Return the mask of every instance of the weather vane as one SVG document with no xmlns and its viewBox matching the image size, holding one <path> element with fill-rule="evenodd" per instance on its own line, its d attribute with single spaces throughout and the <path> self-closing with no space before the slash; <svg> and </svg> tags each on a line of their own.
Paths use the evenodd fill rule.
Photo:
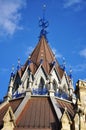
<svg viewBox="0 0 86 130">
<path fill-rule="evenodd" d="M 49 25 L 49 22 L 45 20 L 45 11 L 46 5 L 44 3 L 43 8 L 43 19 L 42 17 L 39 21 L 39 27 L 41 27 L 40 37 L 43 36 L 45 36 L 46 39 L 46 35 L 47 33 L 46 29 Z"/>
</svg>

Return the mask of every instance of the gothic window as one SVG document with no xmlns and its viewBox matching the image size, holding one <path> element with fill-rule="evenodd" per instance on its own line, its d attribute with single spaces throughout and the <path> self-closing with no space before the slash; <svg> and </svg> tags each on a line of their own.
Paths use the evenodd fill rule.
<svg viewBox="0 0 86 130">
<path fill-rule="evenodd" d="M 33 89 L 33 94 L 36 95 L 44 95 L 48 93 L 47 87 L 45 87 L 45 82 L 43 78 L 44 77 L 41 77 L 39 83 L 38 87 L 39 88 Z M 37 83 L 36 82 L 36 84 L 37 84 Z"/>
<path fill-rule="evenodd" d="M 53 88 L 56 92 L 58 86 L 56 80 L 53 80 Z"/>
<path fill-rule="evenodd" d="M 40 79 L 39 88 L 42 88 L 42 90 L 45 84 L 45 82 L 43 78 L 41 77 Z"/>
<path fill-rule="evenodd" d="M 66 84 L 64 84 L 63 87 L 63 91 L 66 92 L 67 91 L 66 86 Z"/>
</svg>

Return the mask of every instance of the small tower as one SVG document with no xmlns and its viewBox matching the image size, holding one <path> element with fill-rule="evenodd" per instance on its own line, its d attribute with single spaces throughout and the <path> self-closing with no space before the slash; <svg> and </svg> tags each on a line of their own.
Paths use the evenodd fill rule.
<svg viewBox="0 0 86 130">
<path fill-rule="evenodd" d="M 75 92 L 78 100 L 79 100 L 80 103 L 81 101 L 82 106 L 86 107 L 86 81 L 81 80 L 78 80 L 77 84 L 76 82 L 76 88 Z"/>
<path fill-rule="evenodd" d="M 17 70 L 19 70 L 21 66 L 20 63 L 20 58 L 18 58 L 18 61 Z"/>
<path fill-rule="evenodd" d="M 77 99 L 77 106 L 79 114 L 80 126 L 80 130 L 85 130 L 86 128 L 86 81 L 80 80 L 78 80 L 77 84 L 76 82 L 76 87 L 75 91 Z"/>
<path fill-rule="evenodd" d="M 14 81 L 14 67 L 13 65 L 12 69 L 10 81 L 8 89 L 8 93 L 7 94 L 4 98 L 5 100 L 9 100 L 12 99 L 12 92 Z"/>
<path fill-rule="evenodd" d="M 73 87 L 73 83 L 72 74 L 72 69 L 70 67 L 69 76 L 69 96 L 73 97 L 71 96 L 73 96 L 73 91 L 74 91 Z"/>
</svg>

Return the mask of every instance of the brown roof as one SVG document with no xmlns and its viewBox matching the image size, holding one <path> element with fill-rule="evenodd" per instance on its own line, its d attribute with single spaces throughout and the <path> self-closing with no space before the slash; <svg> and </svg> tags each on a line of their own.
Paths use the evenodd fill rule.
<svg viewBox="0 0 86 130">
<path fill-rule="evenodd" d="M 39 42 L 34 50 L 31 55 L 31 61 L 36 64 L 39 65 L 40 64 L 40 60 L 43 59 L 43 64 L 42 65 L 46 73 L 49 74 L 51 67 L 50 69 L 50 64 L 55 61 L 55 57 L 47 42 L 44 36 L 42 36 Z M 57 61 L 56 64 L 58 70 L 61 68 L 58 68 L 59 65 Z"/>
<path fill-rule="evenodd" d="M 20 77 L 21 78 L 28 64 L 28 61 L 31 60 L 31 65 L 30 63 L 29 68 L 34 75 L 35 73 L 38 68 L 40 64 L 40 60 L 43 60 L 42 66 L 46 73 L 49 74 L 52 68 L 52 62 L 56 61 L 56 62 L 55 66 L 58 73 L 61 79 L 62 77 L 64 72 L 62 68 L 61 70 L 61 68 L 57 60 L 56 60 L 54 55 L 47 42 L 44 36 L 42 36 L 37 45 L 32 53 L 30 57 L 31 58 L 27 60 L 25 64 L 18 72 L 18 73 Z"/>
<path fill-rule="evenodd" d="M 21 78 L 21 76 L 22 76 L 24 71 L 25 71 L 26 66 L 28 65 L 28 61 L 31 60 L 31 64 L 29 66 L 30 71 L 31 70 L 34 75 L 35 73 L 38 68 L 40 64 L 40 60 L 42 59 L 43 61 L 42 66 L 46 73 L 49 74 L 52 67 L 51 63 L 55 61 L 56 61 L 56 62 L 55 66 L 57 71 L 61 78 L 62 78 L 64 71 L 61 69 L 59 64 L 57 60 L 56 60 L 54 55 L 47 42 L 44 36 L 42 36 L 37 45 L 32 53 L 30 57 L 31 58 L 27 60 L 25 64 L 18 72 Z"/>
<path fill-rule="evenodd" d="M 23 96 L 22 98 L 20 98 L 12 100 L 9 101 L 9 105 L 10 105 L 14 113 L 22 101 L 23 100 Z"/>
<path fill-rule="evenodd" d="M 61 79 L 62 77 L 64 72 L 62 68 L 60 66 L 58 62 L 55 58 L 55 56 L 52 51 L 47 42 L 44 36 L 42 36 L 37 45 L 32 53 L 30 57 L 30 59 L 28 59 L 24 65 L 24 67 L 23 65 L 19 71 L 18 69 L 18 73 L 20 77 L 21 78 L 28 64 L 28 61 L 31 60 L 31 65 L 30 63 L 29 68 L 34 75 L 35 73 L 38 68 L 40 64 L 40 60 L 42 59 L 43 61 L 42 66 L 46 73 L 49 74 L 52 68 L 52 62 L 56 61 L 56 62 L 55 66 L 58 73 Z"/>
<path fill-rule="evenodd" d="M 70 116 L 73 117 L 74 117 L 74 108 L 72 104 L 72 103 L 69 102 L 65 100 L 60 99 L 56 99 L 58 104 L 59 104 L 60 110 L 61 108 L 62 114 L 64 111 L 66 107 L 67 109 L 67 110 Z"/>
<path fill-rule="evenodd" d="M 51 130 L 51 128 L 31 128 L 23 127 L 25 128 L 20 127 L 16 127 L 16 128 L 13 129 L 16 130 Z"/>
<path fill-rule="evenodd" d="M 21 98 L 19 99 L 11 100 L 10 102 L 0 109 L 0 125 L 1 127 L 3 123 L 3 119 L 10 105 L 13 111 L 14 112 L 15 112 L 21 102 L 23 98 Z"/>
<path fill-rule="evenodd" d="M 27 130 L 25 129 L 28 128 L 28 130 L 33 129 L 31 130 L 36 129 L 40 129 L 42 130 L 46 128 L 46 130 L 51 129 L 55 129 L 53 130 L 57 129 L 58 125 L 58 120 L 56 116 L 56 114 L 52 105 L 49 98 L 45 97 L 31 97 L 33 98 L 29 99 L 24 109 L 18 119 L 16 123 L 17 124 L 17 128 L 15 130 L 19 129 L 18 130 L 20 129 L 18 128 L 26 128 L 23 130 Z"/>
<path fill-rule="evenodd" d="M 9 105 L 9 104 L 5 105 L 0 111 L 0 128 L 3 124 L 3 120 L 4 116 L 6 113 L 8 109 Z"/>
</svg>

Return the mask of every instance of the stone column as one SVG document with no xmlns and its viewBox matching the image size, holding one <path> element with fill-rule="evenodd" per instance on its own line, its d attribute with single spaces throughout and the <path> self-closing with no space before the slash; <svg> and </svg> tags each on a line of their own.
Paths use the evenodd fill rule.
<svg viewBox="0 0 86 130">
<path fill-rule="evenodd" d="M 3 98 L 6 100 L 11 100 L 12 98 L 12 93 L 13 83 L 14 85 L 13 77 L 11 77 L 11 78 L 8 91 L 7 95 Z"/>
<path fill-rule="evenodd" d="M 30 72 L 30 76 L 28 78 L 28 83 L 27 81 L 28 85 L 27 84 L 28 87 L 26 91 L 26 96 L 31 96 L 32 92 L 32 82 L 33 84 L 32 77 L 32 72 Z"/>
<path fill-rule="evenodd" d="M 54 96 L 55 91 L 54 91 L 53 87 L 53 83 L 52 74 L 50 74 L 49 85 L 50 90 L 49 88 L 49 94 L 50 96 Z"/>
</svg>

